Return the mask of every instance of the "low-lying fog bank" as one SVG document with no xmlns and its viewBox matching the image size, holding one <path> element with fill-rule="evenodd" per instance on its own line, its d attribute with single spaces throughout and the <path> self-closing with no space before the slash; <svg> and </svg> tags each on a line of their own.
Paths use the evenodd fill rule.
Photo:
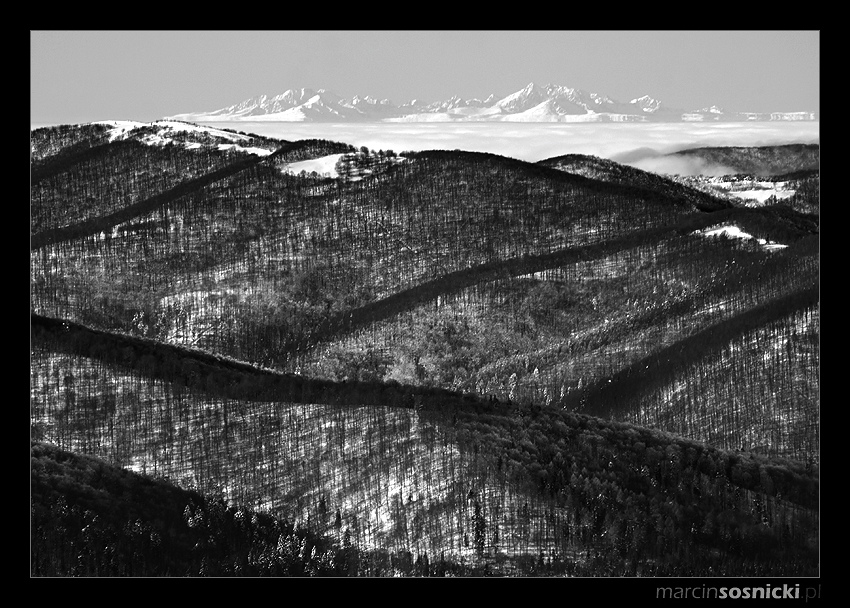
<svg viewBox="0 0 850 608">
<path fill-rule="evenodd" d="M 579 153 L 608 158 L 657 172 L 688 174 L 692 172 L 705 172 L 705 167 L 687 167 L 680 162 L 674 167 L 666 168 L 657 155 L 694 147 L 715 146 L 754 146 L 819 142 L 819 122 L 685 123 L 470 123 L 384 123 L 354 124 L 230 121 L 203 124 L 289 140 L 310 139 L 329 139 L 375 150 L 416 151 L 431 149 L 456 149 L 494 153 L 531 162 L 566 154 Z"/>
</svg>

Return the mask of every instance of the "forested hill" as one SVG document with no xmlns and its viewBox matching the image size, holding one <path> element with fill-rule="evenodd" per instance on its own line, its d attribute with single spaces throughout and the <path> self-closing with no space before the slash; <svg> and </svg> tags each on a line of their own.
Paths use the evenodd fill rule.
<svg viewBox="0 0 850 608">
<path fill-rule="evenodd" d="M 688 201 L 697 209 L 703 211 L 714 211 L 732 207 L 731 204 L 707 193 L 687 186 L 661 175 L 632 167 L 599 157 L 579 154 L 570 154 L 538 161 L 540 165 L 602 181 L 627 185 L 633 187 L 645 188 L 649 191 L 660 192 L 670 197 Z"/>
<path fill-rule="evenodd" d="M 205 436 L 219 434 L 219 444 L 206 444 L 207 439 L 186 437 L 186 454 L 148 461 L 148 467 L 179 481 L 196 467 L 232 467 L 224 458 L 250 458 L 244 471 L 222 477 L 245 487 L 246 498 L 270 484 L 288 487 L 270 471 L 256 471 L 254 445 L 273 445 L 281 427 L 268 427 L 272 411 L 293 418 L 273 403 L 265 406 L 252 400 L 263 383 L 284 401 L 344 403 L 346 407 L 325 413 L 337 429 L 327 439 L 335 443 L 343 425 L 362 424 L 356 403 L 376 403 L 393 394 L 406 397 L 389 404 L 417 415 L 419 423 L 445 429 L 467 459 L 469 470 L 456 469 L 454 480 L 468 497 L 471 552 L 480 556 L 492 545 L 518 549 L 508 538 L 513 526 L 501 520 L 490 492 L 526 494 L 522 517 L 530 524 L 552 499 L 573 517 L 552 516 L 548 525 L 563 534 L 556 545 L 580 554 L 590 550 L 598 555 L 591 560 L 518 563 L 511 567 L 529 574 L 671 573 L 680 572 L 665 555 L 645 545 L 647 538 L 657 538 L 678 555 L 690 544 L 685 568 L 715 568 L 720 572 L 738 562 L 753 574 L 768 554 L 786 558 L 785 573 L 808 574 L 813 566 L 808 527 L 818 492 L 818 471 L 801 463 L 732 450 L 727 451 L 644 428 L 540 406 L 503 407 L 439 391 L 348 383 L 314 383 L 281 377 L 269 384 L 269 375 L 246 367 L 198 365 L 203 356 L 177 351 L 182 364 L 169 368 L 156 364 L 169 358 L 142 341 L 116 336 L 82 337 L 83 328 L 35 319 L 36 327 L 52 330 L 33 336 L 38 349 L 71 356 L 104 381 L 120 370 L 137 376 L 133 382 L 167 378 L 175 401 L 155 404 L 153 421 L 142 411 L 128 418 L 119 402 L 99 416 L 87 413 L 91 405 L 70 406 L 65 396 L 65 423 L 82 437 L 127 436 L 137 437 L 133 451 L 155 453 L 165 446 L 156 437 L 183 435 L 181 428 L 194 425 Z M 349 527 L 364 526 L 332 489 L 338 477 L 352 476 L 368 484 L 355 459 L 332 460 L 336 471 L 318 489 L 301 488 L 314 496 L 313 516 L 329 524 L 317 527 L 337 540 L 312 540 L 304 552 L 303 528 L 288 526 L 262 514 L 189 495 L 122 472 L 117 479 L 104 464 L 34 447 L 33 458 L 35 562 L 41 574 L 150 573 L 167 566 L 171 573 L 242 574 L 355 573 L 414 573 L 414 558 L 420 574 L 475 573 L 485 566 L 504 573 L 495 562 L 473 562 L 466 568 L 435 561 L 434 546 L 402 543 L 403 552 L 374 553 L 361 532 L 349 534 Z M 404 520 L 422 522 L 428 502 L 412 494 L 406 501 Z M 401 430 L 393 425 L 370 437 L 380 452 L 393 434 Z M 227 395 L 220 417 L 201 414 L 216 395 Z M 182 540 L 208 528 L 210 537 L 201 545 Z M 717 525 L 694 533 L 694 522 L 717 517 Z M 80 378 L 72 388 L 89 394 L 98 386 Z M 422 456 L 392 448 L 393 458 L 418 459 Z M 71 472 L 58 472 L 48 457 L 72 465 Z M 56 437 L 60 443 L 70 440 L 57 416 Z M 124 449 L 115 444 L 103 453 L 119 460 Z M 431 465 L 442 471 L 452 457 L 446 454 Z M 785 521 L 794 521 L 798 533 L 780 532 Z M 651 522 L 669 512 L 664 532 Z M 110 543 L 118 548 L 103 554 L 97 548 Z M 487 471 L 496 478 L 480 486 Z M 365 447 L 358 442 L 348 448 L 352 453 Z M 722 550 L 724 534 L 733 542 Z M 283 443 L 273 452 L 284 458 Z M 155 515 L 144 505 L 157 505 Z M 343 527 L 349 540 L 341 543 Z"/>
<path fill-rule="evenodd" d="M 221 497 L 206 497 L 195 491 L 182 489 L 168 481 L 134 473 L 100 459 L 61 450 L 49 444 L 32 442 L 30 450 L 31 464 L 31 575 L 36 576 L 166 577 L 171 576 L 335 576 L 357 575 L 361 557 L 355 547 L 335 547 L 331 541 L 267 514 L 227 504 Z M 429 574 L 420 568 L 415 574 Z"/>
<path fill-rule="evenodd" d="M 692 148 L 665 155 L 666 158 L 678 158 L 698 160 L 708 166 L 725 167 L 727 173 L 762 175 L 780 175 L 806 171 L 818 171 L 820 167 L 820 144 L 790 144 L 753 147 L 745 147 L 727 146 Z"/>
<path fill-rule="evenodd" d="M 172 123 L 109 129 L 106 124 L 82 125 L 77 139 L 62 126 L 35 130 L 31 144 L 31 249 L 38 249 L 47 244 L 111 231 L 119 224 L 158 210 L 170 202 L 193 193 L 261 162 L 279 167 L 287 163 L 324 154 L 352 152 L 353 146 L 320 140 L 280 141 L 227 131 L 214 136 L 203 130 L 181 130 Z M 60 200 L 76 200 L 74 206 L 62 205 Z"/>
<path fill-rule="evenodd" d="M 810 574 L 818 570 L 819 404 L 819 225 L 810 203 L 740 205 L 656 175 L 592 157 L 568 156 L 533 164 L 490 154 L 440 150 L 414 153 L 370 150 L 325 140 L 279 141 L 181 123 L 109 123 L 33 131 L 31 147 L 31 435 L 34 440 L 171 482 L 231 511 L 233 522 L 265 513 L 252 572 L 293 573 L 274 562 L 311 533 L 329 544 L 298 551 L 300 568 L 361 574 L 457 573 L 611 575 Z M 68 512 L 54 499 L 41 513 L 39 572 L 73 573 L 60 533 L 47 522 Z M 236 575 L 239 549 L 218 563 L 221 571 Z M 82 504 L 73 525 L 93 524 Z M 356 550 L 359 566 L 336 562 Z M 808 175 L 807 202 L 820 178 Z M 202 573 L 196 561 L 184 571 Z"/>
</svg>

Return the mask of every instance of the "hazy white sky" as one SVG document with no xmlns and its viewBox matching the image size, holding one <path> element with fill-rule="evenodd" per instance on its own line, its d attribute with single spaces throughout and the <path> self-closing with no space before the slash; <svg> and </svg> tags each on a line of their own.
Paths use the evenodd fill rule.
<svg viewBox="0 0 850 608">
<path fill-rule="evenodd" d="M 177 31 L 43 31 L 31 30 L 31 124 L 67 124 L 110 119 L 149 121 L 180 113 L 218 109 L 261 94 L 276 95 L 290 88 L 326 88 L 342 96 L 367 95 L 389 99 L 398 104 L 414 99 L 437 101 L 456 95 L 466 98 L 508 95 L 530 83 L 562 85 L 599 93 L 623 102 L 647 94 L 671 107 L 692 110 L 714 104 L 736 111 L 819 111 L 820 33 L 810 30 L 566 31 L 349 30 L 343 31 Z"/>
</svg>

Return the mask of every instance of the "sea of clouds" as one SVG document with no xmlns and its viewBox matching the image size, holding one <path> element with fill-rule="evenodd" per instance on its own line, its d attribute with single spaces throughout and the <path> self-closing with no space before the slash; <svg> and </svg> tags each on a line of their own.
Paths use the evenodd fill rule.
<svg viewBox="0 0 850 608">
<path fill-rule="evenodd" d="M 512 123 L 370 123 L 354 124 L 233 121 L 203 124 L 287 140 L 315 139 L 329 139 L 375 150 L 392 150 L 397 153 L 435 149 L 487 152 L 533 162 L 566 154 L 586 154 L 607 158 L 660 173 L 697 174 L 723 173 L 723 167 L 689 166 L 679 159 L 675 165 L 658 155 L 690 148 L 710 146 L 756 146 L 798 143 L 819 143 L 819 121 L 807 121 L 728 123 Z"/>
</svg>

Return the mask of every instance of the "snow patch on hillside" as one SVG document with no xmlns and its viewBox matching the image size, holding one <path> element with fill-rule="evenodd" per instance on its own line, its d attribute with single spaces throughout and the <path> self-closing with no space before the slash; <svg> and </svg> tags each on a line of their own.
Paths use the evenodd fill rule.
<svg viewBox="0 0 850 608">
<path fill-rule="evenodd" d="M 795 191 L 791 190 L 783 190 L 767 186 L 769 187 L 757 188 L 745 190 L 730 190 L 727 194 L 749 201 L 753 201 L 763 205 L 769 198 L 774 197 L 778 200 L 786 199 L 794 195 Z"/>
<path fill-rule="evenodd" d="M 339 177 L 336 167 L 337 163 L 344 154 L 334 154 L 323 157 L 290 163 L 283 168 L 284 172 L 296 175 L 304 171 L 309 174 L 315 171 L 320 176 L 335 178 Z"/>
<path fill-rule="evenodd" d="M 761 247 L 768 251 L 773 251 L 785 248 L 788 246 L 759 238 L 759 239 L 742 230 L 738 226 L 730 225 L 721 227 L 703 231 L 698 231 L 695 233 L 700 233 L 708 237 L 713 237 L 724 236 L 728 238 L 736 238 L 746 240 L 756 240 Z"/>
<path fill-rule="evenodd" d="M 256 147 L 250 146 L 242 146 L 238 144 L 219 144 L 217 149 L 221 150 L 236 149 L 236 150 L 259 156 L 264 156 L 269 155 L 274 151 Z"/>
<path fill-rule="evenodd" d="M 705 187 L 723 197 L 738 199 L 748 206 L 760 206 L 768 203 L 771 198 L 778 200 L 787 199 L 797 194 L 792 182 L 763 179 L 752 176 L 735 174 L 732 168 L 723 173 L 711 174 L 707 172 L 699 175 L 688 176 L 684 183 L 694 182 L 699 186 Z"/>
<path fill-rule="evenodd" d="M 138 128 L 146 126 L 146 123 L 133 121 L 102 121 L 93 124 L 102 124 L 112 127 L 108 132 L 109 140 L 111 142 L 116 140 L 127 139 L 130 132 Z"/>
<path fill-rule="evenodd" d="M 243 145 L 252 140 L 249 136 L 220 129 L 177 121 L 162 120 L 151 123 L 132 121 L 102 121 L 98 124 L 112 126 L 108 132 L 109 142 L 137 137 L 143 143 L 150 145 L 165 145 L 169 143 L 178 143 L 183 145 L 188 149 L 197 149 L 203 147 L 203 143 L 181 141 L 175 137 L 179 134 L 186 133 L 211 137 L 217 140 L 224 140 L 232 143 L 217 143 L 217 148 L 221 150 L 236 149 L 240 151 L 261 156 L 270 155 L 273 150 Z M 148 133 L 140 137 L 135 133 L 138 129 L 156 127 L 155 133 Z"/>
</svg>

